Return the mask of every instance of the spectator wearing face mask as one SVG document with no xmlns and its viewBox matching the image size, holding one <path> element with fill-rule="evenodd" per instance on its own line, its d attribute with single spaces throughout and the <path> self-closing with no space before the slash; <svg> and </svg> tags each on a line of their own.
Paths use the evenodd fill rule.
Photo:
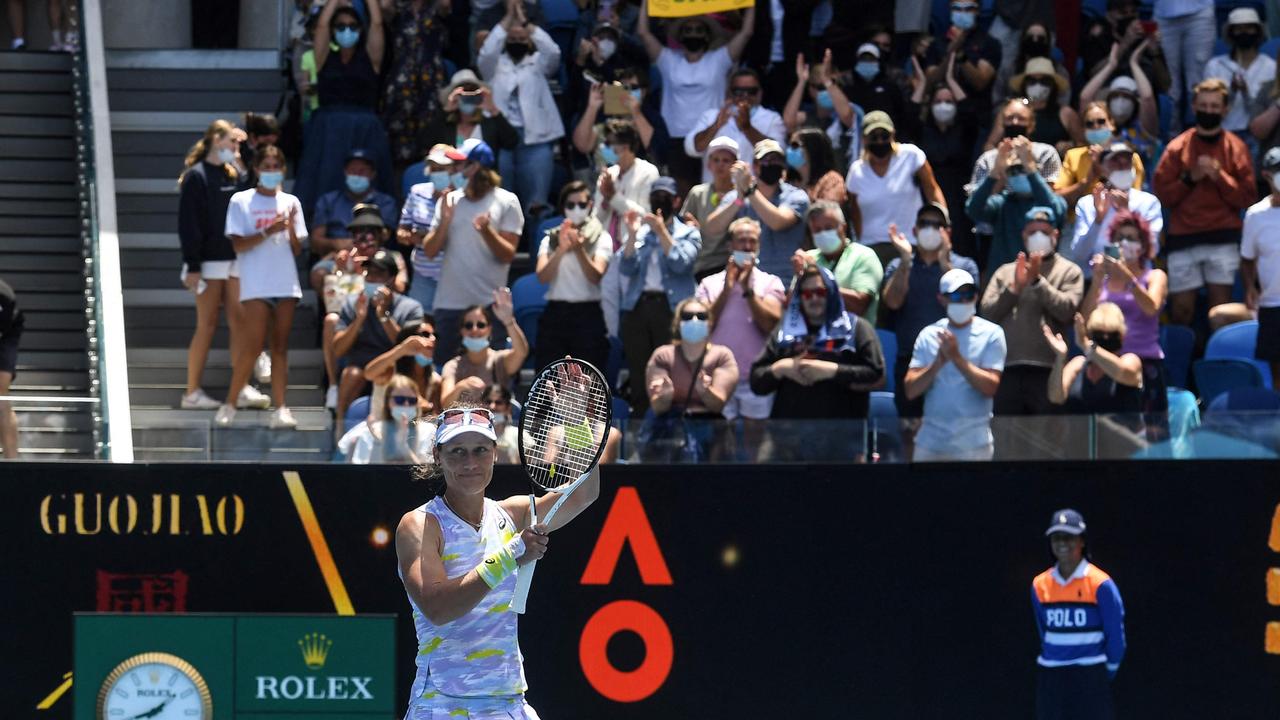
<svg viewBox="0 0 1280 720">
<path fill-rule="evenodd" d="M 519 464 L 519 440 L 517 419 L 513 416 L 512 395 L 511 390 L 502 384 L 494 383 L 485 390 L 485 401 L 491 413 L 496 437 L 496 464 Z"/>
<path fill-rule="evenodd" d="M 680 301 L 693 295 L 695 290 L 693 267 L 701 242 L 699 230 L 679 220 L 680 200 L 674 178 L 662 177 L 653 182 L 649 201 L 653 212 L 643 214 L 630 210 L 624 219 L 628 238 L 615 260 L 624 283 L 620 335 L 632 382 L 632 408 L 639 414 L 648 406 L 648 395 L 636 382 L 645 376 L 645 366 L 654 349 L 669 342 L 673 310 Z"/>
<path fill-rule="evenodd" d="M 592 28 L 589 36 L 579 40 L 573 63 L 583 72 L 599 82 L 612 82 L 620 80 L 620 75 L 631 73 L 631 68 L 647 62 L 643 49 L 634 45 L 624 38 L 617 24 L 608 19 L 603 19 Z"/>
<path fill-rule="evenodd" d="M 789 282 L 791 275 L 791 256 L 801 247 L 805 230 L 802 219 L 809 206 L 808 196 L 803 190 L 783 180 L 786 161 L 782 145 L 771 139 L 766 139 L 755 146 L 753 154 L 755 161 L 751 167 L 739 160 L 730 171 L 736 188 L 720 200 L 719 206 L 707 219 L 704 230 L 711 235 L 724 233 L 731 222 L 740 217 L 749 217 L 760 222 L 762 226 L 758 267 Z"/>
<path fill-rule="evenodd" d="M 763 349 L 766 341 L 780 320 L 786 293 L 781 279 L 757 269 L 755 260 L 762 228 L 756 220 L 741 218 L 732 223 L 729 230 L 731 254 L 722 270 L 703 279 L 697 289 L 695 297 L 707 304 L 712 318 L 710 340 L 714 344 L 728 347 L 742 372 L 736 389 L 721 410 L 726 419 L 744 418 L 744 431 L 748 447 L 758 447 L 764 433 L 763 421 L 771 415 L 772 397 L 751 392 L 747 369 Z"/>
<path fill-rule="evenodd" d="M 506 284 L 511 262 L 524 226 L 524 218 L 516 195 L 501 187 L 502 177 L 492 169 L 495 161 L 492 150 L 484 142 L 468 139 L 459 149 L 467 158 L 461 166 L 467 184 L 461 189 L 452 191 L 439 201 L 428 232 L 423 241 L 423 253 L 429 258 L 445 252 L 433 310 L 437 325 L 437 350 L 441 357 L 450 357 L 456 352 L 460 339 L 459 326 L 467 308 L 491 302 L 495 291 Z M 491 341 L 496 345 L 502 345 L 506 339 L 496 335 Z"/>
<path fill-rule="evenodd" d="M 866 112 L 880 111 L 892 118 L 906 117 L 906 96 L 883 70 L 883 63 L 880 48 L 873 43 L 867 42 L 860 45 L 857 50 L 853 79 L 847 90 L 848 100 Z"/>
<path fill-rule="evenodd" d="M 973 170 L 973 149 L 977 140 L 978 122 L 972 111 L 973 105 L 955 77 L 954 62 L 949 67 L 945 81 L 936 83 L 927 82 L 914 54 L 912 60 L 915 70 L 912 75 L 913 90 L 910 118 L 918 118 L 918 145 L 928 159 L 954 222 L 951 237 L 957 249 L 968 256 L 976 254 L 971 221 L 963 210 L 967 197 L 965 186 Z"/>
<path fill-rule="evenodd" d="M 998 118 L 1004 139 L 1027 138 L 1031 144 L 1030 151 L 1035 161 L 1036 172 L 1051 186 L 1057 179 L 1061 171 L 1061 159 L 1056 149 L 1051 145 L 1030 141 L 1030 136 L 1034 133 L 1035 125 L 1034 113 L 1028 102 L 1022 98 L 1008 99 L 1002 106 Z M 970 182 L 966 189 L 972 193 L 993 170 L 996 164 L 998 143 L 981 154 L 974 165 Z"/>
<path fill-rule="evenodd" d="M 1223 37 L 1231 48 L 1228 54 L 1213 56 L 1204 69 L 1204 79 L 1215 78 L 1222 80 L 1230 88 L 1229 109 L 1222 121 L 1223 128 L 1242 137 L 1256 156 L 1258 149 L 1257 141 L 1249 132 L 1249 121 L 1270 102 L 1263 95 L 1264 86 L 1275 78 L 1277 66 L 1275 59 L 1259 52 L 1260 46 L 1266 39 L 1266 31 L 1256 9 L 1249 7 L 1240 7 L 1231 11 L 1223 28 Z"/>
<path fill-rule="evenodd" d="M 341 437 L 336 445 L 350 464 L 390 464 L 422 465 L 431 454 L 431 444 L 434 440 L 434 433 L 427 422 L 419 419 L 418 399 L 412 379 L 402 375 L 394 375 L 384 389 L 380 412 L 367 418 Z"/>
<path fill-rule="evenodd" d="M 945 206 L 945 199 L 934 177 L 932 168 L 922 149 L 910 143 L 901 143 L 896 140 L 895 127 L 891 118 L 882 112 L 871 112 L 864 117 L 862 130 L 864 141 L 862 156 L 850 166 L 846 184 L 849 193 L 852 225 L 860 241 L 873 249 L 883 265 L 896 256 L 889 235 L 889 224 L 908 227 L 925 200 Z"/>
<path fill-rule="evenodd" d="M 965 209 L 976 223 L 983 223 L 992 228 L 991 241 L 984 266 L 989 269 L 999 267 L 1013 260 L 1021 251 L 1027 213 L 1034 208 L 1048 207 L 1055 234 L 1059 229 L 1067 208 L 1064 200 L 1054 192 L 1040 170 L 1031 142 L 1023 136 L 1003 139 L 997 149 L 992 173 L 984 178 L 971 195 Z"/>
<path fill-rule="evenodd" d="M 1033 129 L 1029 136 L 1033 141 L 1054 146 L 1060 155 L 1084 142 L 1083 129 L 1079 115 L 1072 106 L 1060 104 L 1058 98 L 1064 93 L 1069 93 L 1070 84 L 1066 76 L 1059 74 L 1052 60 L 1046 56 L 1029 60 L 1022 72 L 1011 79 L 1010 85 L 1016 97 L 1026 97 L 1034 115 Z M 994 128 L 987 142 L 987 148 L 993 147 L 1003 135 L 1003 128 Z"/>
<path fill-rule="evenodd" d="M 994 453 L 994 441 L 991 429 L 993 399 L 1001 382 L 1006 360 L 1005 332 L 1000 326 L 976 315 L 977 285 L 975 277 L 965 270 L 954 268 L 944 273 L 938 282 L 935 304 L 945 308 L 946 317 L 921 329 L 913 343 L 909 364 L 901 384 L 901 392 L 909 402 L 919 402 L 922 407 L 922 422 L 914 440 L 913 462 L 933 462 L 949 460 L 990 460 Z"/>
<path fill-rule="evenodd" d="M 1089 82 L 1081 92 L 1081 106 L 1086 107 L 1098 96 L 1105 102 L 1112 120 L 1112 139 L 1128 143 L 1139 155 L 1145 168 L 1153 168 L 1162 147 L 1156 135 L 1160 129 L 1157 101 L 1151 85 L 1141 68 L 1135 64 L 1130 66 L 1131 75 L 1117 75 L 1105 88 L 1101 81 L 1106 78 L 1101 74 Z"/>
<path fill-rule="evenodd" d="M 424 314 L 422 321 L 409 321 L 404 324 L 396 338 L 394 346 L 365 365 L 364 372 L 366 378 L 373 387 L 370 406 L 370 417 L 381 416 L 385 388 L 395 374 L 412 379 L 417 392 L 419 413 L 424 417 L 433 416 L 440 411 L 441 376 L 435 371 L 434 362 L 435 339 L 434 322 L 429 314 Z"/>
<path fill-rule="evenodd" d="M 694 269 L 695 277 L 701 280 L 723 268 L 730 252 L 727 242 L 728 231 L 713 234 L 707 224 L 709 218 L 734 188 L 732 169 L 738 161 L 739 144 L 725 135 L 711 140 L 704 155 L 705 164 L 712 179 L 691 188 L 682 205 L 682 221 L 700 228 L 702 244 Z"/>
<path fill-rule="evenodd" d="M 459 402 L 481 402 L 485 388 L 496 383 L 509 388 L 528 356 L 529 346 L 526 338 L 515 320 L 510 291 L 504 287 L 494 291 L 490 309 L 478 304 L 465 310 L 461 326 L 462 346 L 456 355 L 446 362 L 442 370 L 441 399 L 442 405 L 447 408 Z M 493 348 L 493 336 L 508 336 L 511 341 L 511 347 L 499 350 Z M 495 322 L 502 332 L 494 332 Z"/>
<path fill-rule="evenodd" d="M 513 153 L 519 141 L 519 136 L 494 102 L 492 90 L 471 69 L 462 69 L 454 73 L 448 86 L 439 91 L 440 105 L 432 114 L 422 132 L 421 145 L 431 147 L 441 144 L 459 148 L 467 139 L 482 140 L 499 155 Z"/>
<path fill-rule="evenodd" d="M 1137 0 L 1107 0 L 1105 15 L 1098 17 L 1085 17 L 1080 56 L 1083 70 L 1083 77 L 1096 78 L 1107 65 L 1111 63 L 1110 71 L 1137 64 L 1141 73 L 1150 79 L 1155 92 L 1168 93 L 1171 82 L 1169 69 L 1165 60 L 1159 33 L 1151 36 L 1139 16 L 1141 3 Z M 1099 78 L 1099 83 L 1106 83 L 1113 78 L 1109 73 Z M 1092 93 L 1087 100 L 1082 97 L 1082 103 L 1092 100 Z"/>
<path fill-rule="evenodd" d="M 280 125 L 275 116 L 268 113 L 246 112 L 243 117 L 242 126 L 246 134 L 246 141 L 240 145 L 240 153 L 242 164 L 251 171 L 247 179 L 250 186 L 256 183 L 256 178 L 252 176 L 252 168 L 255 162 L 256 154 L 261 148 L 271 145 L 278 145 L 281 133 Z"/>
<path fill-rule="evenodd" d="M 1098 186 L 1106 183 L 1111 172 L 1103 168 L 1101 157 L 1109 146 L 1124 142 L 1117 138 L 1117 128 L 1105 102 L 1094 101 L 1086 106 L 1083 113 L 1083 120 L 1085 128 L 1085 145 L 1068 150 L 1063 157 L 1062 171 L 1054 185 L 1055 192 L 1062 196 L 1071 210 L 1067 223 L 1073 225 L 1075 218 L 1074 208 L 1080 199 L 1091 194 Z M 1145 167 L 1141 157 L 1135 150 L 1131 155 L 1130 165 L 1133 173 L 1132 188 L 1142 189 L 1145 177 Z"/>
<path fill-rule="evenodd" d="M 793 257 L 792 268 L 796 275 L 801 273 L 805 265 L 814 264 L 832 273 L 836 280 L 846 312 L 864 317 L 874 325 L 878 316 L 878 300 L 883 271 L 881 263 L 875 252 L 850 237 L 843 211 L 837 203 L 823 200 L 812 204 L 806 213 L 806 225 L 815 246 L 813 250 L 797 250 Z"/>
<path fill-rule="evenodd" d="M 828 48 L 824 53 L 822 64 L 811 66 L 805 62 L 804 53 L 796 55 L 796 84 L 784 107 L 782 117 L 788 133 L 795 133 L 803 129 L 813 128 L 822 131 L 826 135 L 833 150 L 842 146 L 843 137 L 854 124 L 856 112 L 854 106 L 839 83 L 835 79 L 835 71 L 832 66 L 832 52 Z M 841 167 L 847 166 L 847 162 L 840 162 Z"/>
<path fill-rule="evenodd" d="M 793 178 L 793 184 L 804 189 L 811 202 L 828 200 L 843 206 L 848 202 L 848 195 L 843 174 L 837 169 L 830 138 L 818 128 L 802 128 L 791 135 L 785 154 L 788 170 L 788 177 Z"/>
<path fill-rule="evenodd" d="M 332 262 L 337 251 L 352 249 L 352 241 L 347 229 L 353 218 L 355 206 L 365 204 L 377 207 L 385 227 L 395 227 L 398 203 L 389 195 L 374 188 L 373 183 L 376 173 L 368 152 L 357 148 L 349 151 L 345 162 L 343 187 L 325 193 L 317 200 L 312 217 L 313 234 L 310 240 L 310 249 L 313 256 L 322 258 L 312 269 L 312 287 L 318 291 L 323 291 L 323 276 L 332 270 Z"/>
<path fill-rule="evenodd" d="M 1034 21 L 1024 27 L 1013 52 L 1002 51 L 1002 66 L 995 85 L 1002 93 L 1008 88 L 1016 89 L 1017 84 L 1010 81 L 1011 77 L 1024 73 L 1029 62 L 1035 58 L 1050 58 L 1056 75 L 1068 79 L 1071 75 L 1062 63 L 1053 58 L 1054 45 L 1049 27 L 1044 22 Z M 1058 105 L 1069 106 L 1071 102 L 1071 89 L 1068 81 L 1067 89 L 1058 92 L 1056 99 Z"/>
<path fill-rule="evenodd" d="M 1166 238 L 1170 287 L 1170 319 L 1174 324 L 1191 325 L 1198 289 L 1207 285 L 1209 308 L 1228 302 L 1239 265 L 1239 246 L 1242 224 L 1241 213 L 1257 199 L 1254 172 L 1247 145 L 1235 134 L 1222 128 L 1222 122 L 1229 107 L 1229 87 L 1219 79 L 1209 79 L 1196 86 L 1193 101 L 1197 124 L 1170 141 L 1157 166 L 1154 179 L 1155 193 L 1170 207 L 1168 231 Z"/>
<path fill-rule="evenodd" d="M 662 80 L 662 114 L 671 137 L 669 150 L 666 156 L 673 175 L 683 183 L 686 189 L 696 183 L 701 165 L 684 151 L 685 138 L 695 131 L 695 124 L 705 111 L 719 108 L 724 97 L 729 74 L 740 58 L 754 30 L 756 10 L 752 6 L 743 12 L 741 28 L 725 43 L 716 47 L 713 42 L 718 38 L 719 27 L 710 17 L 701 15 L 674 19 L 668 26 L 668 31 L 682 49 L 676 50 L 666 46 L 651 32 L 647 0 L 642 0 L 636 31 L 644 45 L 648 58 L 656 67 Z"/>
<path fill-rule="evenodd" d="M 333 340 L 333 355 L 344 363 L 339 380 L 335 415 L 339 420 L 345 417 L 347 408 L 353 400 L 366 392 L 370 385 L 364 369 L 372 360 L 393 348 L 393 339 L 398 337 L 403 327 L 411 322 L 423 322 L 424 312 L 419 303 L 393 289 L 392 283 L 398 267 L 391 250 L 378 250 L 365 265 L 363 294 L 348 297 L 340 311 Z M 336 426 L 340 430 L 342 426 L 340 422 Z"/>
<path fill-rule="evenodd" d="M 640 147 L 635 151 L 637 155 L 654 163 L 662 163 L 669 143 L 666 125 L 657 106 L 648 96 L 648 74 L 629 67 L 621 70 L 615 77 L 627 94 L 622 100 L 627 114 L 614 117 L 620 120 L 627 120 L 633 125 L 640 141 Z M 604 85 L 593 82 L 588 91 L 586 109 L 576 124 L 572 139 L 576 150 L 591 158 L 593 176 L 596 171 L 617 163 L 617 153 L 608 147 L 608 124 L 612 117 L 604 115 Z"/>
<path fill-rule="evenodd" d="M 712 315 L 708 303 L 692 296 L 680 302 L 674 310 L 671 332 L 672 341 L 656 348 L 648 360 L 645 371 L 645 385 L 647 389 L 650 410 L 655 416 L 671 412 L 693 419 L 712 419 L 721 417 L 721 411 L 732 396 L 739 380 L 739 370 L 730 348 L 708 341 Z"/>
<path fill-rule="evenodd" d="M 692 157 L 702 158 L 712 140 L 719 136 L 731 137 L 741 149 L 749 149 L 765 139 L 783 142 L 786 136 L 785 126 L 780 115 L 774 111 L 759 105 L 763 87 L 758 73 L 750 68 L 742 68 L 731 73 L 726 100 L 722 106 L 704 111 L 694 124 L 690 133 L 685 137 L 684 146 L 685 152 Z M 710 171 L 703 162 L 702 182 L 710 181 Z M 740 149 L 739 159 L 745 162 L 751 158 L 742 156 Z"/>
<path fill-rule="evenodd" d="M 413 272 L 408 294 L 428 311 L 432 309 L 443 260 L 442 253 L 432 257 L 427 257 L 421 245 L 429 229 L 438 203 L 448 192 L 464 187 L 465 180 L 460 171 L 461 164 L 467 157 L 449 145 L 440 144 L 432 147 L 426 158 L 427 182 L 413 184 L 402 208 L 397 235 L 400 246 L 413 248 L 410 258 Z"/>
<path fill-rule="evenodd" d="M 923 411 L 923 402 L 920 397 L 908 398 L 905 392 L 904 379 L 911 360 L 912 350 L 921 331 L 944 316 L 945 307 L 937 302 L 937 290 L 943 275 L 954 269 L 967 273 L 975 283 L 979 276 L 976 262 L 952 250 L 949 216 L 943 208 L 930 204 L 922 207 L 918 213 L 912 232 L 916 241 L 914 245 L 900 233 L 894 233 L 894 246 L 899 255 L 885 268 L 883 276 L 882 303 L 893 315 L 898 352 L 894 367 L 895 402 L 900 418 L 919 418 Z"/>
<path fill-rule="evenodd" d="M 627 240 L 624 218 L 628 212 L 649 212 L 648 201 L 652 185 L 660 175 L 658 168 L 650 162 L 639 157 L 641 146 L 640 136 L 634 124 L 624 119 L 610 119 L 604 126 L 604 143 L 600 147 L 601 158 L 606 164 L 597 179 L 594 205 L 596 217 L 618 248 Z"/>
<path fill-rule="evenodd" d="M 994 401 L 994 410 L 997 415 L 1046 415 L 1054 412 L 1047 393 L 1048 378 L 1055 361 L 1053 350 L 1046 342 L 1041 326 L 1046 325 L 1055 333 L 1062 333 L 1075 314 L 1083 296 L 1083 275 L 1079 267 L 1055 252 L 1059 236 L 1054 208 L 1037 206 L 1026 213 L 1023 232 L 1024 251 L 1018 253 L 1016 260 L 997 267 L 981 298 L 980 313 L 1003 328 L 1008 349 L 1005 367 Z"/>
<path fill-rule="evenodd" d="M 554 145 L 566 132 L 548 81 L 549 77 L 560 72 L 561 49 L 545 30 L 526 21 L 523 2 L 516 0 L 510 4 L 507 15 L 490 32 L 479 52 L 476 62 L 482 76 L 493 85 L 494 101 L 520 137 L 510 161 L 500 165 L 501 173 L 512 180 L 525 214 L 548 207 L 555 154 Z"/>
<path fill-rule="evenodd" d="M 598 367 L 604 367 L 608 361 L 609 346 L 602 308 L 600 284 L 613 254 L 613 240 L 593 214 L 590 189 L 582 181 L 572 181 L 561 190 L 559 208 L 565 219 L 559 226 L 549 229 L 540 243 L 536 256 L 536 270 L 539 281 L 548 285 L 546 306 L 539 320 L 537 331 L 535 365 L 540 368 L 568 355 L 588 361 Z"/>
<path fill-rule="evenodd" d="M 1127 212 L 1142 218 L 1150 228 L 1153 237 L 1158 238 L 1164 224 L 1161 202 L 1156 196 L 1135 187 L 1136 175 L 1133 163 L 1134 153 L 1127 144 L 1113 143 L 1100 152 L 1098 163 L 1104 181 L 1094 186 L 1091 196 L 1080 198 L 1076 205 L 1074 231 L 1070 244 L 1065 249 L 1065 254 L 1086 271 L 1086 278 L 1091 277 L 1090 258 L 1106 251 L 1111 242 L 1108 231 L 1118 213 Z M 1152 256 L 1158 253 L 1158 243 Z"/>
<path fill-rule="evenodd" d="M 926 52 L 923 64 L 929 82 L 943 81 L 948 67 L 954 63 L 956 77 L 963 90 L 973 101 L 975 115 L 979 118 L 990 118 L 992 88 L 1002 61 L 1002 50 L 999 43 L 978 26 L 979 3 L 974 0 L 950 0 L 950 25 L 941 36 L 935 39 Z M 982 131 L 987 127 L 983 122 Z"/>
<path fill-rule="evenodd" d="M 1061 334 L 1043 327 L 1044 338 L 1054 352 L 1055 360 L 1048 381 L 1048 396 L 1051 404 L 1064 406 L 1068 413 L 1095 415 L 1117 414 L 1134 415 L 1143 412 L 1142 383 L 1143 377 L 1141 360 L 1135 353 L 1122 351 L 1126 330 L 1124 316 L 1119 307 L 1112 303 L 1104 303 L 1097 306 L 1090 315 L 1087 324 L 1080 313 L 1074 315 L 1076 338 L 1085 338 L 1081 343 L 1083 355 L 1068 359 L 1069 351 L 1067 343 Z"/>
</svg>

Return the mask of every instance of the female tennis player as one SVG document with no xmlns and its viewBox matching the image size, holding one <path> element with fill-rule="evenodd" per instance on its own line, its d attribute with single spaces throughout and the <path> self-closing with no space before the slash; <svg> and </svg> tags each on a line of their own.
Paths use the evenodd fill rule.
<svg viewBox="0 0 1280 720">
<path fill-rule="evenodd" d="M 597 468 L 565 502 L 548 525 L 529 526 L 529 495 L 516 495 L 499 502 L 485 497 L 495 465 L 496 434 L 489 409 L 457 406 L 440 415 L 435 437 L 434 464 L 428 470 L 435 497 L 401 517 L 396 536 L 398 570 L 409 598 L 418 641 L 417 671 L 405 720 L 441 720 L 461 717 L 473 720 L 539 720 L 525 700 L 526 685 L 517 634 L 517 613 L 508 612 L 520 568 L 544 556 L 550 532 L 570 522 L 599 495 L 599 472 Z M 537 500 L 537 515 L 542 518 L 560 496 L 552 491 Z"/>
</svg>

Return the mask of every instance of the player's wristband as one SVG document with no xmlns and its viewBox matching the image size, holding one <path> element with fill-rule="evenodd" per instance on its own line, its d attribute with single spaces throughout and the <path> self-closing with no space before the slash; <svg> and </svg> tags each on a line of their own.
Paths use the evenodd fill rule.
<svg viewBox="0 0 1280 720">
<path fill-rule="evenodd" d="M 488 556 L 475 568 L 478 575 L 491 589 L 495 588 L 517 569 L 517 558 L 524 554 L 525 549 L 522 537 L 516 536 L 501 548 Z"/>
</svg>

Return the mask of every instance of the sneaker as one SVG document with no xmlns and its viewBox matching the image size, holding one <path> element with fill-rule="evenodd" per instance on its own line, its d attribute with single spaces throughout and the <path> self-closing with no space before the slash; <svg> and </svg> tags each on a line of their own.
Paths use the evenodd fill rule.
<svg viewBox="0 0 1280 720">
<path fill-rule="evenodd" d="M 207 395 L 203 389 L 199 388 L 192 392 L 187 394 L 182 397 L 180 407 L 184 409 L 206 410 L 219 408 L 221 403 Z"/>
<path fill-rule="evenodd" d="M 11 43 L 11 50 L 26 50 L 26 44 L 24 38 L 14 38 Z"/>
<path fill-rule="evenodd" d="M 236 405 L 239 408 L 266 409 L 270 407 L 271 403 L 270 397 L 262 393 L 250 385 L 246 385 L 242 390 L 237 398 Z"/>
<path fill-rule="evenodd" d="M 280 407 L 271 415 L 270 427 L 274 429 L 295 429 L 298 424 L 288 407 Z"/>
<path fill-rule="evenodd" d="M 79 52 L 79 37 L 78 33 L 69 31 L 63 36 L 63 46 L 65 51 L 71 53 Z"/>
<path fill-rule="evenodd" d="M 236 414 L 236 409 L 228 405 L 221 405 L 218 410 L 214 420 L 215 425 L 219 427 L 226 427 L 230 426 Z"/>
<path fill-rule="evenodd" d="M 336 384 L 334 385 L 330 385 L 326 392 L 325 409 L 336 410 L 336 408 L 338 397 L 338 388 Z"/>
<path fill-rule="evenodd" d="M 270 356 L 265 350 L 259 354 L 255 361 L 254 370 L 255 376 L 259 383 L 266 384 L 271 381 L 272 365 Z"/>
</svg>

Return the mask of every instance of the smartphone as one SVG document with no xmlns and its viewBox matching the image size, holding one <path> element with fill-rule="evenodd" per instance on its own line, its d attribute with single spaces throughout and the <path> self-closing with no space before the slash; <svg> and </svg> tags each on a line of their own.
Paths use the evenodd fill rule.
<svg viewBox="0 0 1280 720">
<path fill-rule="evenodd" d="M 1116 260 L 1120 259 L 1121 255 L 1119 246 L 1114 244 L 1108 244 L 1104 249 L 1104 254 L 1108 257 Z"/>
<path fill-rule="evenodd" d="M 1158 29 L 1158 22 L 1155 20 L 1144 20 L 1140 22 L 1144 34 L 1148 36 L 1154 36 Z"/>
<path fill-rule="evenodd" d="M 604 101 L 603 110 L 606 116 L 625 116 L 630 114 L 623 99 L 628 96 L 628 91 L 618 82 L 606 84 L 603 89 L 603 93 Z"/>
</svg>

